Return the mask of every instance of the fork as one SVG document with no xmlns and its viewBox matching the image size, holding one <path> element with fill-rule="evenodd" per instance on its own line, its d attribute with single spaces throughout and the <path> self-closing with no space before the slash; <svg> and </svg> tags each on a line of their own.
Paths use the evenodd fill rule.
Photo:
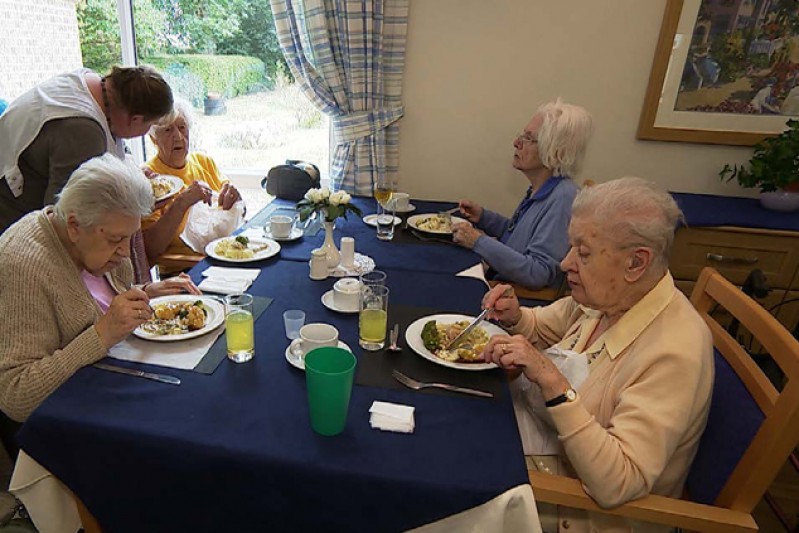
<svg viewBox="0 0 799 533">
<path fill-rule="evenodd" d="M 426 388 L 437 388 L 445 390 L 464 393 L 482 397 L 493 398 L 493 394 L 488 392 L 467 388 L 441 383 L 437 383 L 421 382 L 407 376 L 396 370 L 392 370 L 392 374 L 395 379 L 404 385 L 414 390 L 420 390 Z"/>
</svg>

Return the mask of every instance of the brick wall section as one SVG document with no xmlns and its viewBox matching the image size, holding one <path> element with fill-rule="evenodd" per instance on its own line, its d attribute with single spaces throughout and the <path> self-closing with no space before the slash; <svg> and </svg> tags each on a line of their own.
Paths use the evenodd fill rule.
<svg viewBox="0 0 799 533">
<path fill-rule="evenodd" d="M 76 0 L 0 0 L 0 98 L 10 100 L 42 81 L 60 73 L 76 69 L 82 66 L 82 62 L 76 12 Z"/>
</svg>

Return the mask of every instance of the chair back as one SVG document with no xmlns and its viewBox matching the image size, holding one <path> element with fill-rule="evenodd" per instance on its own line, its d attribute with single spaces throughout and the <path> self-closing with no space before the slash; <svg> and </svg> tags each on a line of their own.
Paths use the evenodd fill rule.
<svg viewBox="0 0 799 533">
<path fill-rule="evenodd" d="M 799 342 L 765 309 L 725 279 L 714 269 L 704 268 L 690 299 L 712 332 L 715 351 L 715 371 L 714 388 L 707 426 L 689 474 L 686 489 L 690 498 L 695 501 L 750 513 L 760 500 L 799 441 Z M 718 308 L 722 307 L 745 327 L 772 358 L 784 374 L 782 390 L 778 390 L 739 342 L 733 338 L 713 316 Z"/>
</svg>

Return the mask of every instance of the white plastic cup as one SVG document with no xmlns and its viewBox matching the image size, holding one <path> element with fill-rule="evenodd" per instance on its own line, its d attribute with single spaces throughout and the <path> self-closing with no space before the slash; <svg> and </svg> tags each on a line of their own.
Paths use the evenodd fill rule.
<svg viewBox="0 0 799 533">
<path fill-rule="evenodd" d="M 300 334 L 300 330 L 303 326 L 305 321 L 305 312 L 301 310 L 288 310 L 283 313 L 284 325 L 287 338 L 291 340 L 299 338 Z"/>
</svg>

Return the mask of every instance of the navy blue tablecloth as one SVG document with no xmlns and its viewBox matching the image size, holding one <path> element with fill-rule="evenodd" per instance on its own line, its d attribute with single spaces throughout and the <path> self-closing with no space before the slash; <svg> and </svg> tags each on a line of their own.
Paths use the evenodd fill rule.
<svg viewBox="0 0 799 533">
<path fill-rule="evenodd" d="M 684 214 L 688 227 L 717 226 L 735 226 L 776 230 L 799 231 L 799 213 L 785 213 L 768 210 L 762 207 L 757 199 L 720 196 L 705 194 L 671 193 Z"/>
<path fill-rule="evenodd" d="M 398 234 L 393 241 L 382 241 L 377 239 L 375 228 L 364 223 L 360 217 L 349 212 L 347 219 L 341 218 L 337 219 L 334 234 L 335 244 L 340 247 L 340 237 L 349 236 L 355 239 L 356 252 L 367 255 L 374 259 L 379 269 L 390 268 L 426 272 L 456 273 L 476 264 L 480 261 L 480 257 L 472 251 L 453 244 L 431 243 L 421 241 L 410 235 L 410 231 L 398 225 L 396 229 Z M 306 236 L 296 241 L 281 242 L 280 258 L 295 261 L 309 261 L 312 250 L 321 246 L 324 240 L 324 229 L 312 236 Z M 245 227 L 261 227 L 271 213 L 281 210 L 292 210 L 295 204 L 284 200 L 275 200 L 251 220 Z M 410 216 L 415 214 L 434 213 L 457 206 L 457 203 L 435 202 L 414 200 L 415 211 L 402 215 L 403 222 Z M 377 203 L 371 198 L 355 197 L 352 202 L 362 209 L 364 216 L 375 213 Z M 399 232 L 404 232 L 403 236 L 399 237 Z"/>
<path fill-rule="evenodd" d="M 151 369 L 180 376 L 183 385 L 171 386 L 87 367 L 77 372 L 33 413 L 18 435 L 23 449 L 77 494 L 108 532 L 318 531 L 402 531 L 476 506 L 528 480 L 509 394 L 495 400 L 467 397 L 447 397 L 355 385 L 345 433 L 325 438 L 312 432 L 308 416 L 304 374 L 286 363 L 282 311 L 291 308 L 306 309 L 307 321 L 324 321 L 335 325 L 359 359 L 371 356 L 357 346 L 357 318 L 328 311 L 318 300 L 334 281 L 310 282 L 305 263 L 282 261 L 265 266 L 250 292 L 275 299 L 256 322 L 256 356 L 251 362 L 239 365 L 225 360 L 212 376 L 151 366 Z M 485 289 L 479 281 L 446 275 L 387 269 L 392 304 L 425 306 L 473 314 Z M 368 410 L 374 399 L 416 406 L 416 429 L 413 436 L 370 430 Z M 209 263 L 202 263 L 193 271 L 195 277 Z"/>
</svg>

